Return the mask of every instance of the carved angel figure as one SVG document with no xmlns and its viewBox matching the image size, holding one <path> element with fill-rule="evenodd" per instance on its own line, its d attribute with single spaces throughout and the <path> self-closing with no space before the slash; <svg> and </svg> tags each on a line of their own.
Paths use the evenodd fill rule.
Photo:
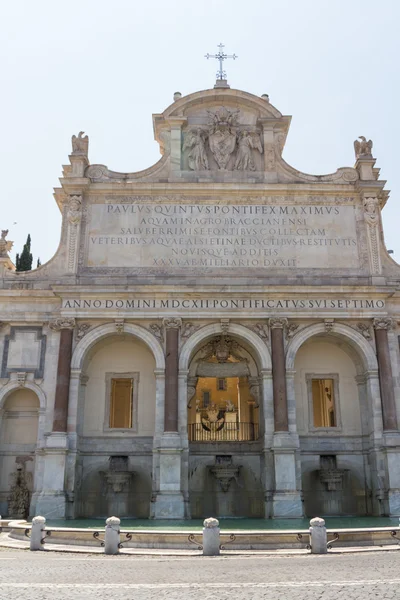
<svg viewBox="0 0 400 600">
<path fill-rule="evenodd" d="M 4 257 L 2 258 L 8 257 L 8 253 L 11 249 L 13 245 L 13 241 L 7 241 L 6 238 L 8 234 L 9 230 L 2 230 L 1 234 L 0 245 L 0 257 Z"/>
<path fill-rule="evenodd" d="M 372 156 L 372 150 L 373 144 L 372 140 L 367 141 L 365 137 L 363 136 L 359 136 L 359 139 L 354 142 L 355 155 L 357 159 L 361 156 Z"/>
<path fill-rule="evenodd" d="M 183 150 L 189 149 L 188 160 L 189 168 L 194 171 L 201 170 L 208 170 L 209 168 L 205 147 L 205 142 L 208 134 L 200 128 L 194 128 L 189 130 L 185 137 L 185 141 L 183 146 Z"/>
<path fill-rule="evenodd" d="M 88 151 L 89 139 L 87 135 L 85 137 L 82 130 L 77 136 L 73 135 L 71 139 L 72 141 L 72 154 L 82 154 L 86 156 L 88 155 Z"/>
<path fill-rule="evenodd" d="M 256 170 L 252 157 L 252 150 L 255 149 L 262 153 L 263 151 L 260 138 L 258 134 L 244 130 L 239 132 L 237 136 L 238 144 L 238 148 L 234 168 L 236 170 L 248 170 L 252 171 Z"/>
</svg>

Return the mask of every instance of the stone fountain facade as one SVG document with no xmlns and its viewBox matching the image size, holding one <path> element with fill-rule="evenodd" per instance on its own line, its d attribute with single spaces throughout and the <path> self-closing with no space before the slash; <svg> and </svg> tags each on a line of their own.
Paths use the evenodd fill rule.
<svg viewBox="0 0 400 600">
<path fill-rule="evenodd" d="M 312 501 L 321 492 L 356 497 L 355 513 L 400 515 L 400 406 L 399 377 L 400 267 L 386 252 L 380 216 L 389 196 L 376 164 L 372 142 L 362 137 L 355 143 L 355 163 L 326 175 L 309 175 L 286 163 L 284 149 L 291 121 L 264 96 L 232 89 L 223 81 L 213 88 L 184 96 L 177 94 L 163 113 L 153 115 L 153 128 L 162 158 L 145 171 L 127 173 L 89 161 L 89 137 L 82 132 L 72 137 L 72 148 L 54 196 L 62 216 L 61 243 L 53 259 L 34 271 L 17 273 L 9 254 L 12 246 L 5 223 L 0 242 L 0 289 L 2 375 L 0 379 L 0 514 L 14 513 L 15 484 L 10 480 L 19 456 L 29 456 L 28 470 L 32 477 L 29 513 L 62 518 L 102 516 L 112 510 L 109 501 L 125 498 L 118 510 L 131 516 L 161 518 L 203 517 L 212 509 L 216 516 L 299 517 L 314 510 Z M 127 469 L 110 469 L 110 457 L 127 456 Z M 335 469 L 320 469 L 325 456 L 336 456 Z"/>
</svg>

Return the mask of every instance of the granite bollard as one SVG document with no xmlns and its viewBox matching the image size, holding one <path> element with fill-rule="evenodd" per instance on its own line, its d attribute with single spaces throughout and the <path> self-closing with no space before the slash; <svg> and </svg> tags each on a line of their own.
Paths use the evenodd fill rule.
<svg viewBox="0 0 400 600">
<path fill-rule="evenodd" d="M 114 555 L 119 553 L 120 533 L 120 519 L 114 516 L 113 516 L 106 519 L 105 536 L 105 554 Z"/>
<path fill-rule="evenodd" d="M 220 554 L 220 534 L 219 521 L 214 518 L 209 518 L 204 520 L 203 525 L 203 556 L 216 556 Z"/>
<path fill-rule="evenodd" d="M 310 529 L 309 527 L 310 537 L 311 553 L 319 554 L 323 554 L 327 553 L 327 532 L 324 519 L 317 517 L 310 520 Z"/>
<path fill-rule="evenodd" d="M 42 540 L 45 536 L 45 530 L 46 518 L 42 516 L 37 516 L 32 519 L 31 533 L 30 540 L 30 550 L 32 551 L 43 550 L 44 548 Z"/>
</svg>

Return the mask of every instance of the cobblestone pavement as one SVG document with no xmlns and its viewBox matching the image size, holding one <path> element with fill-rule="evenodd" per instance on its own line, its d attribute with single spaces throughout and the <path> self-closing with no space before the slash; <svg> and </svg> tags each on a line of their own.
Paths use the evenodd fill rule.
<svg viewBox="0 0 400 600">
<path fill-rule="evenodd" d="M 52 553 L 8 550 L 4 549 L 0 551 L 0 600 L 94 600 L 127 600 L 133 598 L 137 600 L 208 600 L 212 599 L 259 600 L 352 600 L 376 598 L 380 600 L 398 600 L 400 596 L 400 551 L 319 556 L 224 556 L 211 558 L 201 557 L 153 557 L 56 554 Z"/>
</svg>

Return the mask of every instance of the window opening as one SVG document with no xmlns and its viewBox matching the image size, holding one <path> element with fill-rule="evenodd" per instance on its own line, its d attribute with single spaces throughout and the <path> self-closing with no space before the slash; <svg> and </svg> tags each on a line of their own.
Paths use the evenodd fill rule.
<svg viewBox="0 0 400 600">
<path fill-rule="evenodd" d="M 133 388 L 133 379 L 123 378 L 112 378 L 111 383 L 110 422 L 110 428 L 132 428 L 132 410 Z"/>
<path fill-rule="evenodd" d="M 321 427 L 328 428 L 337 426 L 337 419 L 335 406 L 334 389 L 334 379 L 312 379 L 312 390 L 313 412 L 314 427 Z"/>
</svg>

